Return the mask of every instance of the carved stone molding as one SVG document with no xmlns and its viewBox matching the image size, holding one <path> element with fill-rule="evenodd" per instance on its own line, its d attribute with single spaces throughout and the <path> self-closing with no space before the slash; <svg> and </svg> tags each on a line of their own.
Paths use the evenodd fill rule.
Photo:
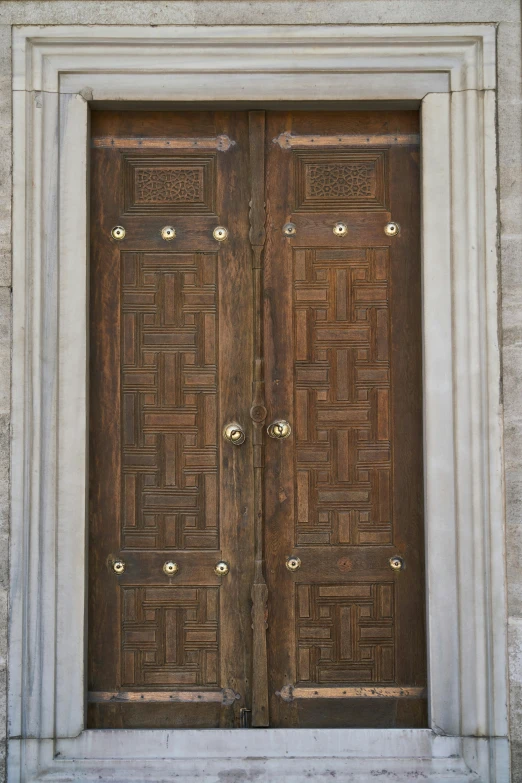
<svg viewBox="0 0 522 783">
<path fill-rule="evenodd" d="M 235 763 L 266 781 L 290 773 L 327 780 L 326 762 L 342 781 L 343 769 L 369 776 L 385 766 L 396 779 L 417 774 L 433 781 L 508 781 L 502 456 L 497 329 L 497 224 L 495 124 L 495 27 L 490 25 L 245 27 L 64 27 L 14 27 L 13 397 L 9 767 L 9 781 L 107 781 L 170 780 L 172 758 L 179 776 L 204 783 Z M 257 730 L 250 733 L 223 731 L 84 731 L 87 321 L 87 170 L 88 114 L 90 101 L 233 100 L 254 92 L 259 102 L 290 94 L 293 100 L 422 100 L 425 459 L 430 730 Z"/>
</svg>

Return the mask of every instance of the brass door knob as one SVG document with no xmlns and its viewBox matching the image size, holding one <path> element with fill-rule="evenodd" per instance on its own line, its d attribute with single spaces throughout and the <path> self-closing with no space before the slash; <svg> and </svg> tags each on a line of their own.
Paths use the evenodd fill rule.
<svg viewBox="0 0 522 783">
<path fill-rule="evenodd" d="M 229 564 L 225 561 L 219 561 L 215 566 L 214 570 L 217 576 L 224 576 L 228 574 L 230 569 Z"/>
<path fill-rule="evenodd" d="M 168 576 L 172 576 L 176 574 L 179 570 L 179 566 L 176 562 L 170 561 L 168 561 L 164 563 L 163 568 L 164 573 Z"/>
<path fill-rule="evenodd" d="M 402 570 L 404 567 L 404 559 L 398 556 L 395 556 L 391 558 L 390 557 L 389 562 L 390 566 L 393 570 L 398 571 Z"/>
<path fill-rule="evenodd" d="M 270 424 L 267 428 L 267 432 L 269 436 L 275 439 L 283 439 L 288 438 L 291 433 L 291 427 L 288 421 L 284 420 L 277 420 Z"/>
<path fill-rule="evenodd" d="M 233 422 L 228 424 L 224 427 L 223 434 L 224 438 L 230 442 L 234 445 L 239 446 L 245 442 L 246 436 L 243 428 L 239 423 Z"/>
<path fill-rule="evenodd" d="M 112 238 L 118 241 L 120 241 L 124 239 L 126 234 L 126 231 L 124 227 L 117 225 L 119 226 L 114 226 L 111 230 L 111 234 Z"/>
<path fill-rule="evenodd" d="M 161 237 L 166 241 L 172 241 L 176 236 L 176 229 L 172 226 L 164 226 L 161 230 Z"/>
<path fill-rule="evenodd" d="M 112 566 L 113 570 L 117 575 L 122 574 L 125 570 L 125 562 L 122 560 L 118 559 L 118 560 L 113 561 Z"/>
<path fill-rule="evenodd" d="M 386 235 L 391 237 L 396 236 L 400 234 L 400 225 L 395 222 L 388 222 L 384 227 L 384 231 Z"/>
<path fill-rule="evenodd" d="M 301 562 L 300 558 L 294 555 L 287 558 L 285 564 L 288 571 L 294 572 L 298 570 L 301 566 Z"/>
<path fill-rule="evenodd" d="M 229 235 L 228 229 L 222 226 L 217 226 L 213 231 L 213 238 L 220 242 L 225 241 L 228 237 L 228 233 Z"/>
</svg>

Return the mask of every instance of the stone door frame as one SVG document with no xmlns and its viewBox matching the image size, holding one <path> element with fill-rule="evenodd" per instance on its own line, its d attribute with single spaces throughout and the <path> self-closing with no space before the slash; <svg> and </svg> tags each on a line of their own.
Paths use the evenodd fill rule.
<svg viewBox="0 0 522 783">
<path fill-rule="evenodd" d="M 314 780 L 366 780 L 371 771 L 390 777 L 423 772 L 434 780 L 508 780 L 506 618 L 498 302 L 495 26 L 486 24 L 456 25 L 371 26 L 95 26 L 13 27 L 14 210 L 13 215 L 13 377 L 10 673 L 9 694 L 9 782 L 30 781 L 169 781 L 175 772 L 185 781 L 210 781 L 232 769 L 291 782 L 311 772 Z M 257 101 L 378 101 L 417 102 L 422 111 L 422 223 L 425 494 L 430 729 L 418 730 L 84 730 L 86 598 L 88 152 L 89 107 L 147 101 L 149 107 L 184 101 L 204 102 Z"/>
</svg>

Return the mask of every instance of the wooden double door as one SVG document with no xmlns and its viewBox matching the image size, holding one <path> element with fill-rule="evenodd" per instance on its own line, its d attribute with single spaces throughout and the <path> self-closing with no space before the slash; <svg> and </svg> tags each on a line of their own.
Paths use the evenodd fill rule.
<svg viewBox="0 0 522 783">
<path fill-rule="evenodd" d="M 426 670 L 423 520 L 418 115 L 414 112 L 253 111 L 93 112 L 92 121 L 90 320 L 90 422 L 88 726 L 93 727 L 416 727 L 426 725 Z"/>
</svg>

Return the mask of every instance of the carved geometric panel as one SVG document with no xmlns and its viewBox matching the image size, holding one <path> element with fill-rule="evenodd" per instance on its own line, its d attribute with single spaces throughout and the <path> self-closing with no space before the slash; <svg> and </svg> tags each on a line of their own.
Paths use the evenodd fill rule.
<svg viewBox="0 0 522 783">
<path fill-rule="evenodd" d="M 216 168 L 216 157 L 214 153 L 195 157 L 189 154 L 183 156 L 155 156 L 145 155 L 135 156 L 123 155 L 124 175 L 124 214 L 150 214 L 167 215 L 178 214 L 211 215 L 215 214 Z"/>
<path fill-rule="evenodd" d="M 122 542 L 126 549 L 216 549 L 218 545 L 218 404 L 217 258 L 215 254 L 189 253 L 139 253 L 123 252 L 122 259 L 121 328 L 122 332 Z"/>
<path fill-rule="evenodd" d="M 352 583 L 315 585 L 299 584 L 296 588 L 296 624 L 298 681 L 304 683 L 314 683 L 326 685 L 333 683 L 349 684 L 360 683 L 388 684 L 395 680 L 394 583 L 359 583 Z"/>
<path fill-rule="evenodd" d="M 385 172 L 386 164 L 386 152 L 382 150 L 345 152 L 324 150 L 311 152 L 294 151 L 294 189 L 295 211 L 304 211 L 327 212 L 339 210 L 386 210 L 387 204 Z"/>
<path fill-rule="evenodd" d="M 389 257 L 387 248 L 343 249 L 295 249 L 293 294 L 294 322 L 294 393 L 296 437 L 295 473 L 296 477 L 296 545 L 385 545 L 393 543 L 391 477 L 392 461 L 390 375 Z"/>
<path fill-rule="evenodd" d="M 219 612 L 218 588 L 177 586 L 167 587 L 123 587 L 122 660 L 122 686 L 138 687 L 149 686 L 157 688 L 174 686 L 178 688 L 200 686 L 217 686 L 219 682 L 219 636 L 218 632 Z"/>
</svg>

